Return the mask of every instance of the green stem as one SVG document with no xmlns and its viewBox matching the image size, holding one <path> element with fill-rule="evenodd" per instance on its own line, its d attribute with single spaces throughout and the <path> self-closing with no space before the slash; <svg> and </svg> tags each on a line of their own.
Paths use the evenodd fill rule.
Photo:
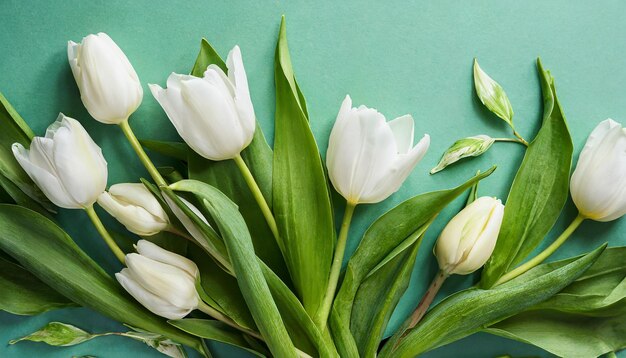
<svg viewBox="0 0 626 358">
<path fill-rule="evenodd" d="M 166 186 L 167 184 L 150 159 L 145 152 L 128 123 L 128 120 L 123 120 L 119 125 L 127 139 L 146 169 L 149 173 L 152 178 L 159 187 Z"/>
<path fill-rule="evenodd" d="M 284 244 L 279 234 L 276 222 L 272 212 L 255 179 L 241 155 L 237 155 L 233 160 L 234 160 L 251 192 L 261 211 L 280 248 L 284 251 Z"/>
<path fill-rule="evenodd" d="M 521 143 L 527 147 L 528 147 L 529 143 L 513 128 L 513 132 L 514 136 L 518 138 L 520 142 Z"/>
<path fill-rule="evenodd" d="M 86 213 L 101 236 L 120 262 L 123 264 L 125 263 L 125 255 L 124 253 L 115 242 L 108 232 L 99 218 L 93 207 L 94 206 L 90 206 L 85 209 Z"/>
<path fill-rule="evenodd" d="M 344 257 L 345 250 L 349 229 L 356 205 L 357 204 L 348 202 L 346 205 L 345 211 L 332 262 L 327 289 L 321 306 L 316 316 L 315 322 L 319 327 L 321 332 L 325 331 L 328 318 L 335 294 Z"/>
<path fill-rule="evenodd" d="M 502 276 L 496 283 L 495 285 L 499 285 L 509 281 L 528 271 L 542 262 L 555 252 L 571 235 L 580 225 L 586 218 L 579 213 L 576 217 L 564 231 L 553 243 L 535 257 Z"/>
<path fill-rule="evenodd" d="M 518 138 L 495 138 L 493 139 L 497 142 L 512 142 L 521 144 L 525 146 L 529 146 L 528 145 L 525 141 L 523 141 Z"/>
</svg>

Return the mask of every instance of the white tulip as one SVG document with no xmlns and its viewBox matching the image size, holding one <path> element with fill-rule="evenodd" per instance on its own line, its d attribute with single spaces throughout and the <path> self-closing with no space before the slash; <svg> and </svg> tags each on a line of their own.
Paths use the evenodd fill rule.
<svg viewBox="0 0 626 358">
<path fill-rule="evenodd" d="M 607 119 L 599 124 L 591 133 L 579 157 L 577 165 L 572 176 L 570 189 L 573 200 L 582 216 L 593 220 L 605 222 L 615 220 L 626 214 L 626 129 L 622 127 L 620 123 Z"/>
<path fill-rule="evenodd" d="M 106 124 L 118 124 L 127 119 L 140 105 L 143 95 L 143 90 L 137 74 L 126 56 L 113 40 L 106 33 L 100 33 L 84 37 L 80 45 L 70 40 L 68 44 L 68 58 L 74 77 L 79 88 L 83 103 L 94 119 Z"/>
<path fill-rule="evenodd" d="M 130 231 L 141 236 L 148 236 L 156 234 L 166 229 L 169 224 L 168 216 L 152 193 L 142 183 L 120 183 L 110 187 L 108 192 L 103 192 L 98 198 L 98 204 L 121 223 Z"/>
<path fill-rule="evenodd" d="M 482 267 L 489 258 L 494 250 L 504 214 L 504 207 L 500 200 L 490 197 L 480 197 L 466 207 L 450 220 L 440 235 L 434 249 L 440 268 L 445 275 L 458 274 L 465 275 L 473 272 Z"/>
<path fill-rule="evenodd" d="M 57 120 L 49 126 L 44 137 L 34 137 L 29 150 L 25 149 L 20 143 L 14 143 L 12 147 L 14 156 L 25 171 L 49 199 L 57 206 L 71 209 L 91 207 L 106 187 L 107 177 L 107 163 L 104 158 L 101 150 L 78 121 L 59 113 Z"/>
<path fill-rule="evenodd" d="M 415 166 L 425 154 L 430 144 L 430 138 L 427 134 L 413 147 L 414 121 L 409 114 L 387 122 L 384 116 L 375 110 L 364 106 L 353 108 L 351 99 L 348 95 L 343 102 L 330 136 L 327 154 L 327 166 L 330 179 L 336 190 L 351 204 L 380 202 L 398 190 Z"/>
<path fill-rule="evenodd" d="M 133 253 L 126 255 L 126 263 L 128 267 L 115 275 L 120 284 L 138 301 L 153 313 L 168 319 L 181 319 L 199 306 L 199 297 L 195 287 L 195 282 L 198 275 L 198 268 L 194 262 L 180 255 L 165 250 L 147 240 L 139 240 L 136 246 L 138 253 Z"/>
<path fill-rule="evenodd" d="M 249 92 L 247 79 L 239 47 L 235 46 L 230 52 L 227 59 L 228 76 L 216 65 L 209 65 L 203 78 L 187 75 L 172 73 L 167 80 L 167 90 L 153 84 L 149 85 L 153 95 L 163 108 L 172 123 L 181 137 L 192 149 L 205 158 L 212 160 L 222 160 L 231 159 L 235 157 L 250 144 L 255 132 L 255 115 Z"/>
</svg>

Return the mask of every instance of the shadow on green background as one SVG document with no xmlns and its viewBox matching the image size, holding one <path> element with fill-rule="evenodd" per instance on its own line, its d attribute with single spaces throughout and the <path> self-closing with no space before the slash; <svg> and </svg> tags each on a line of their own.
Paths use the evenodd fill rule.
<svg viewBox="0 0 626 358">
<path fill-rule="evenodd" d="M 124 49 L 144 84 L 144 103 L 130 120 L 140 138 L 176 140 L 175 131 L 147 89 L 147 83 L 164 84 L 169 72 L 189 72 L 198 50 L 201 37 L 206 37 L 224 56 L 235 43 L 241 46 L 257 116 L 271 144 L 273 127 L 273 54 L 281 14 L 286 14 L 291 53 L 299 82 L 309 104 L 312 127 L 320 147 L 325 150 L 329 132 L 343 97 L 349 93 L 355 104 L 375 107 L 390 119 L 409 112 L 416 120 L 416 137 L 429 132 L 432 140 L 431 149 L 399 192 L 383 203 L 358 208 L 347 251 L 353 253 L 364 230 L 379 215 L 413 194 L 457 185 L 478 170 L 497 164 L 499 169 L 481 185 L 480 194 L 504 198 L 524 150 L 516 144 L 499 144 L 479 159 L 456 165 L 434 176 L 427 175 L 445 149 L 457 138 L 479 134 L 503 136 L 509 133 L 505 124 L 483 108 L 473 93 L 471 65 L 476 56 L 484 69 L 505 88 L 514 107 L 516 127 L 528 139 L 537 133 L 541 110 L 540 91 L 534 61 L 539 54 L 556 79 L 558 93 L 570 126 L 577 154 L 592 128 L 607 116 L 626 124 L 626 71 L 623 65 L 626 52 L 625 2 L 616 1 L 573 2 L 569 1 L 440 1 L 294 2 L 270 1 L 266 2 L 150 1 L 98 1 L 30 2 L 2 0 L 0 18 L 0 89 L 38 134 L 42 134 L 60 111 L 81 121 L 103 149 L 109 163 L 109 184 L 136 180 L 146 174 L 118 129 L 92 120 L 81 103 L 66 59 L 66 42 L 96 32 L 105 31 Z M 52 319 L 67 322 L 93 332 L 118 331 L 125 328 L 87 309 L 65 309 L 34 317 L 21 317 L 0 313 L 0 357 L 48 356 L 59 357 L 94 355 L 98 357 L 161 356 L 140 343 L 117 337 L 104 337 L 72 348 L 53 348 L 30 342 L 7 347 L 4 342 L 35 330 Z M 517 356 L 549 356 L 537 348 L 480 333 L 430 353 L 427 357 L 489 357 L 508 353 Z M 461 205 L 463 197 L 443 212 L 427 234 L 408 290 L 390 324 L 397 324 L 415 305 L 436 269 L 430 248 L 446 221 Z M 567 257 L 587 251 L 610 239 L 610 245 L 626 245 L 626 220 L 606 224 L 586 223 L 554 257 Z M 59 219 L 78 244 L 111 273 L 120 268 L 82 212 L 61 210 Z M 472 284 L 473 277 L 449 279 L 439 298 Z M 575 214 L 571 200 L 551 237 L 562 230 Z M 215 345 L 219 356 L 245 356 L 235 349 Z M 105 222 L 119 229 L 112 219 Z"/>
</svg>

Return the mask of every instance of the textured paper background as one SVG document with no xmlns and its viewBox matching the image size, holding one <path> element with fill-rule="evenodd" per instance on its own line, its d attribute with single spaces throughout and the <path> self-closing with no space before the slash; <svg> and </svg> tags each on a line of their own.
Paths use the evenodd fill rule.
<svg viewBox="0 0 626 358">
<path fill-rule="evenodd" d="M 590 130 L 608 116 L 626 124 L 626 71 L 624 64 L 626 25 L 623 18 L 626 3 L 618 1 L 428 1 L 260 2 L 154 1 L 0 1 L 0 89 L 39 135 L 60 111 L 81 121 L 101 146 L 109 162 L 109 184 L 134 180 L 146 174 L 118 129 L 95 122 L 83 108 L 66 59 L 66 40 L 79 41 L 86 34 L 102 31 L 109 33 L 127 53 L 145 87 L 144 102 L 130 122 L 140 138 L 176 139 L 174 130 L 148 91 L 146 83 L 163 83 L 170 72 L 188 73 L 197 53 L 201 36 L 208 38 L 224 56 L 235 43 L 241 46 L 258 119 L 271 144 L 273 128 L 273 57 L 280 16 L 286 13 L 291 53 L 297 77 L 308 101 L 313 131 L 323 152 L 340 102 L 348 92 L 356 105 L 363 104 L 377 108 L 390 119 L 409 112 L 416 118 L 416 138 L 427 132 L 432 136 L 431 149 L 399 192 L 382 204 L 358 208 L 347 251 L 353 252 L 362 233 L 372 220 L 403 200 L 417 193 L 454 186 L 480 170 L 497 163 L 499 169 L 481 184 L 480 194 L 504 198 L 524 150 L 517 144 L 499 143 L 480 159 L 456 165 L 434 176 L 427 175 L 447 146 L 460 137 L 479 134 L 502 136 L 510 134 L 505 124 L 483 108 L 475 97 L 472 84 L 471 60 L 477 56 L 483 68 L 504 86 L 514 107 L 517 129 L 529 140 L 537 132 L 542 108 L 534 58 L 541 55 L 546 67 L 552 71 L 578 154 Z M 72 323 L 93 332 L 123 330 L 122 326 L 86 309 L 67 309 L 33 317 L 20 317 L 0 312 L 0 356 L 20 357 L 45 355 L 51 357 L 94 355 L 98 357 L 160 356 L 142 344 L 118 337 L 101 338 L 73 348 L 52 348 L 34 342 L 7 347 L 7 340 L 29 333 L 52 319 Z M 517 356 L 549 356 L 539 349 L 481 333 L 430 353 L 427 357 L 485 357 L 509 354 Z M 459 200 L 438 218 L 423 244 L 410 287 L 398 310 L 402 316 L 412 309 L 436 269 L 431 247 L 440 229 L 461 204 Z M 554 257 L 564 257 L 586 252 L 609 239 L 611 245 L 626 245 L 626 220 L 606 224 L 586 223 Z M 84 213 L 62 210 L 58 217 L 79 245 L 112 273 L 120 267 L 90 225 Z M 470 285 L 475 277 L 455 277 L 447 282 L 440 297 Z M 570 201 L 552 237 L 576 214 Z M 235 356 L 239 351 L 214 345 L 225 356 Z"/>
</svg>

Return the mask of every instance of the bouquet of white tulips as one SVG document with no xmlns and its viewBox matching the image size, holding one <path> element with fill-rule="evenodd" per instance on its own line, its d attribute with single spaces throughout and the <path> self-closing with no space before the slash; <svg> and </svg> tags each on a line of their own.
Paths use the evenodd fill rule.
<svg viewBox="0 0 626 358">
<path fill-rule="evenodd" d="M 126 55 L 104 32 L 68 44 L 68 60 L 83 103 L 92 117 L 101 123 L 118 125 L 145 168 L 148 177 L 107 186 L 107 161 L 79 120 L 60 114 L 42 137 L 37 137 L 4 97 L 0 96 L 0 156 L 0 310 L 28 315 L 68 306 L 86 306 L 128 326 L 129 332 L 91 334 L 62 322 L 53 322 L 23 339 L 70 346 L 106 334 L 117 334 L 140 340 L 170 356 L 186 356 L 185 346 L 211 357 L 207 339 L 237 346 L 256 356 L 295 357 L 413 357 L 480 331 L 530 343 L 561 356 L 598 356 L 626 347 L 626 248 L 601 246 L 591 252 L 561 261 L 542 263 L 563 244 L 584 220 L 611 221 L 626 215 L 626 129 L 611 119 L 601 122 L 591 134 L 570 177 L 574 148 L 551 75 L 537 62 L 544 103 L 543 123 L 533 140 L 526 140 L 514 127 L 512 106 L 502 87 L 474 62 L 474 80 L 479 100 L 513 129 L 511 138 L 493 138 L 483 134 L 457 140 L 446 152 L 432 174 L 463 158 L 481 155 L 499 141 L 517 142 L 526 152 L 505 201 L 492 197 L 487 187 L 477 185 L 495 170 L 495 166 L 459 182 L 457 187 L 416 195 L 394 207 L 369 225 L 352 257 L 344 255 L 352 219 L 361 205 L 374 205 L 395 194 L 428 150 L 431 138 L 426 134 L 415 144 L 413 119 L 409 114 L 389 121 L 377 110 L 361 105 L 355 108 L 349 95 L 341 103 L 324 161 L 309 126 L 309 111 L 291 64 L 283 18 L 275 55 L 276 116 L 274 145 L 270 148 L 256 120 L 241 49 L 235 45 L 224 61 L 205 39 L 190 74 L 163 74 L 167 85 L 149 84 L 150 91 L 183 141 L 177 142 L 138 140 L 129 123 L 143 99 L 142 83 Z M 419 248 L 430 225 L 445 207 L 460 196 L 467 196 L 466 206 L 447 222 L 432 250 L 440 269 L 426 292 L 400 326 L 390 325 L 390 318 L 409 283 Z M 81 250 L 54 221 L 55 207 L 83 210 L 123 267 L 113 278 Z M 570 192 L 579 212 L 569 227 L 542 251 L 536 250 L 553 228 Z M 469 275 L 483 268 L 476 285 L 432 304 L 439 290 L 450 275 Z M 109 231 L 94 208 L 96 204 L 127 228 L 127 234 Z M 170 156 L 175 168 L 155 166 L 148 153 Z"/>
</svg>

